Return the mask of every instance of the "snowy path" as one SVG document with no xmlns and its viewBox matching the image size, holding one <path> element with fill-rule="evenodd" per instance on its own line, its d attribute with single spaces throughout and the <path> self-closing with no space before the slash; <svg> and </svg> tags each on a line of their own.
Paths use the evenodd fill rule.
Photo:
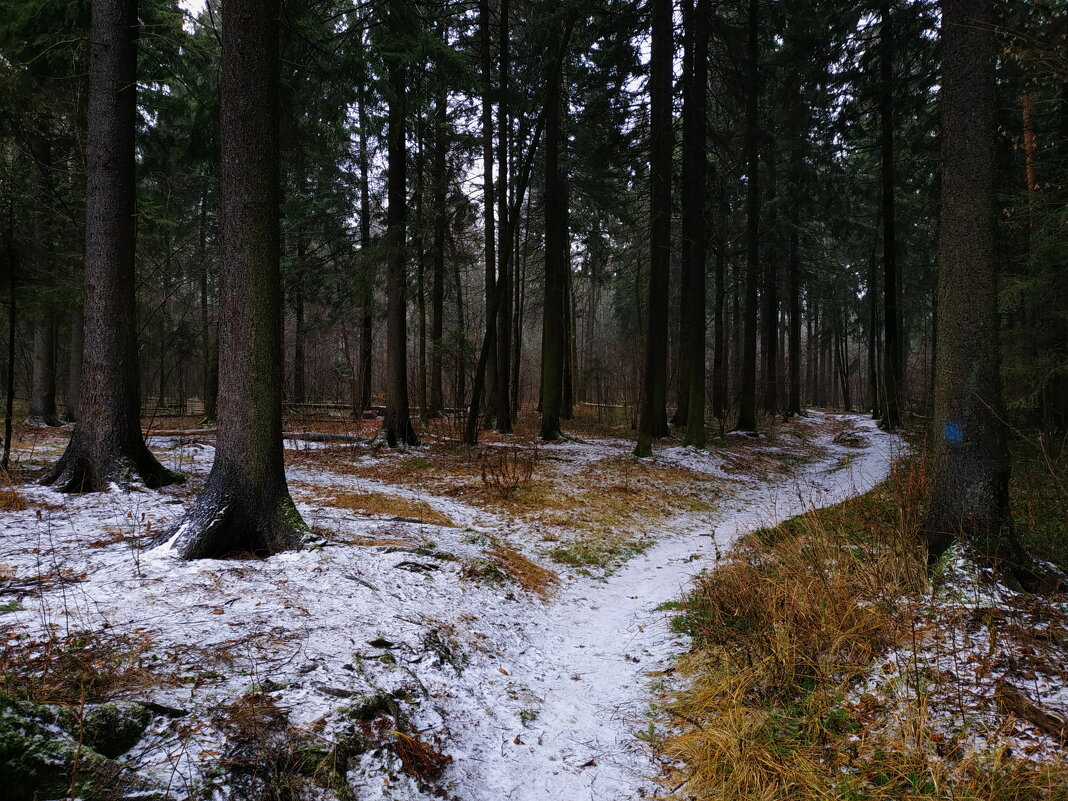
<svg viewBox="0 0 1068 801">
<path fill-rule="evenodd" d="M 137 747 L 123 757 L 133 769 L 170 788 L 168 798 L 185 798 L 201 792 L 228 746 L 226 706 L 265 686 L 290 725 L 330 742 L 352 734 L 351 705 L 384 694 L 401 701 L 409 729 L 452 756 L 438 784 L 454 801 L 567 801 L 639 799 L 655 792 L 656 766 L 635 733 L 648 730 L 654 678 L 687 648 L 657 606 L 682 597 L 691 579 L 744 532 L 865 491 L 884 477 L 901 443 L 858 415 L 845 421 L 814 412 L 779 441 L 754 440 L 751 447 L 697 452 L 670 445 L 658 450 L 654 465 L 685 479 L 694 492 L 715 492 L 715 511 L 679 513 L 646 533 L 657 543 L 605 579 L 564 568 L 558 596 L 544 603 L 512 583 L 478 578 L 498 539 L 544 562 L 547 524 L 434 491 L 415 480 L 403 485 L 373 478 L 373 467 L 408 457 L 355 451 L 329 462 L 303 461 L 286 469 L 306 521 L 333 533 L 331 547 L 280 554 L 266 560 L 180 562 L 163 550 L 142 551 L 138 538 L 175 523 L 189 497 L 190 488 L 64 496 L 38 485 L 20 487 L 31 507 L 2 514 L 0 579 L 46 589 L 26 595 L 0 618 L 0 638 L 30 657 L 88 633 L 112 647 L 129 648 L 131 662 L 151 670 L 152 682 L 129 687 L 127 696 L 190 711 L 180 722 L 158 717 Z M 553 469 L 544 486 L 596 492 L 596 474 L 628 464 L 631 442 L 593 438 L 543 447 Z M 386 738 L 383 747 L 369 748 L 347 765 L 346 780 L 361 800 L 413 801 L 435 797 L 436 788 L 420 784 L 401 770 Z M 449 519 L 449 526 L 362 515 L 330 504 L 329 499 L 343 492 L 376 492 L 425 504 Z M 156 440 L 152 445 L 199 479 L 210 469 L 213 447 Z M 754 464 L 775 469 L 820 452 L 790 479 L 754 474 Z M 232 797 L 223 777 L 215 796 Z M 566 517 L 552 531 L 563 536 L 570 527 Z M 350 466 L 344 473 L 331 472 L 329 464 Z"/>
<path fill-rule="evenodd" d="M 699 526 L 690 517 L 683 523 L 689 529 L 661 542 L 604 582 L 590 580 L 572 582 L 554 605 L 524 626 L 527 643 L 516 650 L 507 685 L 487 675 L 482 702 L 486 715 L 466 717 L 463 729 L 453 728 L 454 773 L 462 801 L 620 800 L 654 795 L 656 769 L 635 733 L 647 730 L 651 672 L 666 669 L 685 643 L 669 630 L 670 613 L 657 611 L 658 605 L 680 598 L 693 576 L 705 568 L 742 533 L 794 516 L 808 508 L 827 506 L 867 490 L 886 477 L 893 456 L 902 448 L 898 439 L 880 433 L 871 421 L 858 419 L 856 425 L 868 444 L 863 451 L 833 449 L 827 458 L 803 468 L 803 475 L 752 489 L 731 499 L 731 507 Z M 503 716 L 497 712 L 525 693 L 538 716 L 525 729 L 517 727 L 514 715 Z"/>
</svg>

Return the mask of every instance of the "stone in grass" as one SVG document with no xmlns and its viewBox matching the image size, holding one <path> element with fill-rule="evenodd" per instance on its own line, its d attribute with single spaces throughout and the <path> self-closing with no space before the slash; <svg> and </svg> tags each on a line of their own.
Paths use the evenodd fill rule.
<svg viewBox="0 0 1068 801">
<path fill-rule="evenodd" d="M 140 741 L 152 717 L 151 712 L 143 705 L 132 702 L 115 702 L 95 706 L 85 711 L 83 718 L 83 742 L 105 757 L 114 758 L 130 750 Z"/>
<path fill-rule="evenodd" d="M 83 801 L 101 801 L 124 798 L 131 793 L 137 793 L 139 798 L 147 798 L 152 788 L 124 766 L 105 756 L 83 740 L 79 747 L 76 732 L 71 731 L 73 716 L 61 709 L 19 700 L 0 694 L 0 777 L 0 801 L 32 801 L 36 799 L 67 798 L 72 788 Z M 127 739 L 132 736 L 127 728 Z"/>
</svg>

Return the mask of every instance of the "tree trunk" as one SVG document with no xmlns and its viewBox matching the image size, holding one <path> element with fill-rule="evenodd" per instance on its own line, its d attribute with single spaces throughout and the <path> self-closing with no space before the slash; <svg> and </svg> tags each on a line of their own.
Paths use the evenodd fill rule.
<svg viewBox="0 0 1068 801">
<path fill-rule="evenodd" d="M 138 25 L 136 0 L 98 0 L 93 4 L 90 39 L 89 111 L 86 197 L 85 326 L 83 389 L 78 423 L 63 456 L 41 481 L 63 491 L 99 491 L 114 483 L 126 484 L 139 479 L 149 487 L 157 487 L 181 478 L 162 467 L 145 445 L 140 426 L 140 404 L 135 292 L 135 172 L 136 70 Z"/>
<path fill-rule="evenodd" d="M 779 301 L 778 296 L 778 261 L 781 251 L 780 221 L 777 217 L 777 149 L 773 146 L 768 148 L 768 166 L 767 173 L 769 177 L 768 208 L 772 210 L 776 217 L 768 227 L 773 240 L 771 247 L 765 249 L 764 291 L 762 298 L 761 328 L 763 345 L 761 354 L 764 368 L 764 379 L 762 405 L 764 413 L 774 416 L 778 411 L 778 389 L 779 385 L 778 366 Z"/>
<path fill-rule="evenodd" d="M 210 319 L 208 290 L 209 266 L 206 249 L 207 190 L 205 186 L 201 199 L 198 245 L 198 255 L 201 269 L 199 274 L 202 374 L 203 424 L 212 425 L 216 422 L 216 402 L 218 386 L 218 356 L 217 337 L 212 337 L 212 329 L 216 327 Z"/>
<path fill-rule="evenodd" d="M 59 426 L 58 413 L 56 403 L 56 345 L 55 340 L 56 328 L 54 320 L 50 318 L 39 321 L 35 324 L 32 355 L 32 376 L 29 412 L 27 422 L 32 425 L 43 426 Z"/>
<path fill-rule="evenodd" d="M 933 437 L 935 444 L 927 535 L 930 558 L 936 558 L 959 536 L 981 557 L 1007 570 L 1022 569 L 1028 561 L 1013 531 L 1008 495 L 1009 463 L 1006 434 L 1002 413 L 999 368 L 999 327 L 997 297 L 995 170 L 994 42 L 989 0 L 942 0 L 943 77 L 942 82 L 942 197 L 939 239 L 938 306 Z"/>
<path fill-rule="evenodd" d="M 358 90 L 360 201 L 361 305 L 358 367 L 359 375 L 360 412 L 370 407 L 372 390 L 373 322 L 375 282 L 375 262 L 371 255 L 370 208 L 368 134 L 369 121 L 366 106 L 365 81 L 361 81 Z"/>
<path fill-rule="evenodd" d="M 896 259 L 894 133 L 893 86 L 892 88 L 894 46 L 891 22 L 891 5 L 889 0 L 883 0 L 881 8 L 881 23 L 879 52 L 880 92 L 879 104 L 884 281 L 884 336 L 885 350 L 881 428 L 892 430 L 900 426 L 900 400 L 902 373 L 902 359 L 898 309 L 899 281 Z"/>
<path fill-rule="evenodd" d="M 705 418 L 705 365 L 706 293 L 705 266 L 707 246 L 706 222 L 707 180 L 706 129 L 707 63 L 709 0 L 697 0 L 695 9 L 691 0 L 684 2 L 684 25 L 688 15 L 693 34 L 687 36 L 687 44 L 692 53 L 688 73 L 684 65 L 684 93 L 683 128 L 683 216 L 682 220 L 683 266 L 689 261 L 689 285 L 683 293 L 683 309 L 689 328 L 688 351 L 680 354 L 680 361 L 688 364 L 686 394 L 686 429 L 685 444 L 700 448 L 706 445 Z"/>
<path fill-rule="evenodd" d="M 377 438 L 393 447 L 419 444 L 410 418 L 407 372 L 407 325 L 406 182 L 407 160 L 405 128 L 407 110 L 406 106 L 407 78 L 403 52 L 412 11 L 407 0 L 389 0 L 387 14 L 387 26 L 395 51 L 388 59 L 388 162 L 386 235 L 387 271 L 387 398 L 382 430 Z"/>
<path fill-rule="evenodd" d="M 446 214 L 447 192 L 446 159 L 448 142 L 447 99 L 443 91 L 436 99 L 433 163 L 432 167 L 433 217 L 431 312 L 431 335 L 430 388 L 428 417 L 440 417 L 444 406 L 442 381 L 443 375 L 444 293 L 445 271 L 445 246 L 447 230 L 447 218 Z"/>
<path fill-rule="evenodd" d="M 564 313 L 567 227 L 564 218 L 566 211 L 566 190 L 560 162 L 561 137 L 562 71 L 558 71 L 551 76 L 545 103 L 545 179 L 543 204 L 545 221 L 543 330 L 542 335 L 541 395 L 540 402 L 542 415 L 540 435 L 543 440 L 556 440 L 561 438 L 560 422 L 562 413 L 564 364 L 566 343 Z"/>
<path fill-rule="evenodd" d="M 759 0 L 749 0 L 748 32 L 746 54 L 746 98 L 744 148 L 745 152 L 747 195 L 746 202 L 747 226 L 747 252 L 745 294 L 745 315 L 741 388 L 737 430 L 754 433 L 757 427 L 756 379 L 757 359 L 757 343 L 760 215 L 758 101 L 760 87 L 758 67 L 759 47 Z"/>
<path fill-rule="evenodd" d="M 81 395 L 82 368 L 84 335 L 84 317 L 82 307 L 78 305 L 71 311 L 69 325 L 69 352 L 67 382 L 63 415 L 63 420 L 76 423 Z"/>
<path fill-rule="evenodd" d="M 881 419 L 880 398 L 880 388 L 878 362 L 878 295 L 876 287 L 877 282 L 874 248 L 870 262 L 867 291 L 868 298 L 869 321 L 867 350 L 868 364 L 868 393 L 871 413 L 873 421 Z"/>
<path fill-rule="evenodd" d="M 483 171 L 483 212 L 484 234 L 485 299 L 486 307 L 485 322 L 489 351 L 492 356 L 487 364 L 484 384 L 486 407 L 490 420 L 494 416 L 497 406 L 497 314 L 491 308 L 496 289 L 497 277 L 495 242 L 495 189 L 493 172 L 494 160 L 494 134 L 492 96 L 492 44 L 489 0 L 479 0 L 479 20 L 482 84 L 481 112 Z"/>
<path fill-rule="evenodd" d="M 715 262 L 715 290 L 713 318 L 714 330 L 713 376 L 712 399 L 712 415 L 719 421 L 721 432 L 727 408 L 726 329 L 727 323 L 725 306 L 726 298 L 726 265 L 728 209 L 724 200 L 724 190 L 722 176 L 718 176 L 716 183 L 718 197 L 717 248 Z"/>
<path fill-rule="evenodd" d="M 641 400 L 635 454 L 640 457 L 650 457 L 652 439 L 666 436 L 669 432 L 666 410 L 669 281 L 671 241 L 671 180 L 673 141 L 672 110 L 673 28 L 671 0 L 651 0 L 650 123 L 650 251 L 646 343 Z"/>
<path fill-rule="evenodd" d="M 511 405 L 511 377 L 513 294 L 512 288 L 514 269 L 511 257 L 515 223 L 508 219 L 509 120 L 508 97 L 509 63 L 509 0 L 501 0 L 499 10 L 499 66 L 497 151 L 498 181 L 496 188 L 498 202 L 499 274 L 501 297 L 496 331 L 497 359 L 496 427 L 499 433 L 511 433 L 513 411 Z"/>
<path fill-rule="evenodd" d="M 230 0 L 223 22 L 222 40 L 221 203 L 222 260 L 220 274 L 220 362 L 216 456 L 206 485 L 176 529 L 168 535 L 168 547 L 184 559 L 213 558 L 242 553 L 265 555 L 299 547 L 307 528 L 289 496 L 283 465 L 282 430 L 282 345 L 280 321 L 282 313 L 279 230 L 278 104 L 279 80 L 278 0 Z"/>
</svg>

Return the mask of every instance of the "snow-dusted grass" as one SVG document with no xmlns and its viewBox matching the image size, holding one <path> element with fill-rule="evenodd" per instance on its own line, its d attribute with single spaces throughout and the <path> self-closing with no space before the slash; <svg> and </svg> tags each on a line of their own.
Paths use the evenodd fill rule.
<svg viewBox="0 0 1068 801">
<path fill-rule="evenodd" d="M 1063 798 L 1068 786 L 1068 672 L 1068 605 L 1062 597 L 1045 598 L 1013 591 L 954 547 L 929 574 L 921 536 L 927 489 L 923 464 L 901 464 L 888 482 L 841 505 L 809 513 L 744 539 L 719 569 L 702 575 L 682 605 L 677 627 L 694 635 L 694 648 L 679 665 L 683 681 L 672 687 L 664 705 L 665 737 L 659 748 L 675 769 L 671 784 L 689 795 L 727 800 L 808 798 L 823 799 Z"/>
<path fill-rule="evenodd" d="M 656 792 L 660 768 L 648 749 L 650 686 L 687 647 L 686 638 L 671 631 L 660 605 L 678 596 L 698 571 L 713 566 L 739 534 L 867 489 L 883 477 L 899 444 L 862 419 L 815 415 L 759 440 L 735 441 L 706 453 L 667 445 L 651 460 L 634 461 L 628 440 L 589 436 L 540 448 L 531 485 L 501 498 L 482 485 L 475 456 L 445 446 L 402 453 L 372 453 L 366 446 L 345 444 L 287 450 L 288 476 L 298 509 L 325 540 L 323 547 L 256 560 L 180 562 L 164 549 L 145 549 L 153 534 L 174 524 L 211 466 L 210 437 L 152 437 L 150 444 L 166 465 L 190 474 L 188 485 L 154 491 L 66 496 L 32 484 L 17 487 L 29 508 L 2 511 L 5 535 L 0 545 L 0 575 L 15 606 L 0 615 L 8 692 L 32 693 L 43 661 L 92 641 L 100 645 L 72 663 L 77 672 L 106 652 L 112 661 L 97 665 L 96 695 L 152 702 L 182 717 L 158 716 L 124 762 L 178 798 L 216 788 L 218 798 L 238 794 L 234 771 L 263 734 L 296 774 L 307 797 L 338 797 L 418 799 L 440 790 L 462 800 L 637 798 Z M 45 463 L 62 445 L 38 440 L 27 462 Z M 77 703 L 58 691 L 45 701 Z M 834 442 L 848 428 L 854 440 Z"/>
</svg>

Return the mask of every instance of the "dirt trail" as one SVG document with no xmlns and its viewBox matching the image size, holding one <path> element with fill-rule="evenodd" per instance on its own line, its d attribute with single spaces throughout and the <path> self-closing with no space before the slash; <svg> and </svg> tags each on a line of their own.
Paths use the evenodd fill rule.
<svg viewBox="0 0 1068 801">
<path fill-rule="evenodd" d="M 462 728 L 453 730 L 454 771 L 463 801 L 545 801 L 549 799 L 638 799 L 655 793 L 656 768 L 637 734 L 649 731 L 648 704 L 651 681 L 685 648 L 684 640 L 669 630 L 670 613 L 656 611 L 659 605 L 679 598 L 694 575 L 709 567 L 744 532 L 794 516 L 808 508 L 827 506 L 867 490 L 886 477 L 893 455 L 902 448 L 898 439 L 879 432 L 873 422 L 858 417 L 855 424 L 866 445 L 863 449 L 838 447 L 826 441 L 830 455 L 803 467 L 798 475 L 754 488 L 731 499 L 729 508 L 700 519 L 691 516 L 668 522 L 665 539 L 604 582 L 591 579 L 574 582 L 544 615 L 530 620 L 524 628 L 525 643 L 516 649 L 506 685 L 487 675 L 481 704 L 486 714 L 462 718 Z M 518 732 L 514 715 L 497 713 L 518 697 L 528 697 L 534 719 Z"/>
</svg>

